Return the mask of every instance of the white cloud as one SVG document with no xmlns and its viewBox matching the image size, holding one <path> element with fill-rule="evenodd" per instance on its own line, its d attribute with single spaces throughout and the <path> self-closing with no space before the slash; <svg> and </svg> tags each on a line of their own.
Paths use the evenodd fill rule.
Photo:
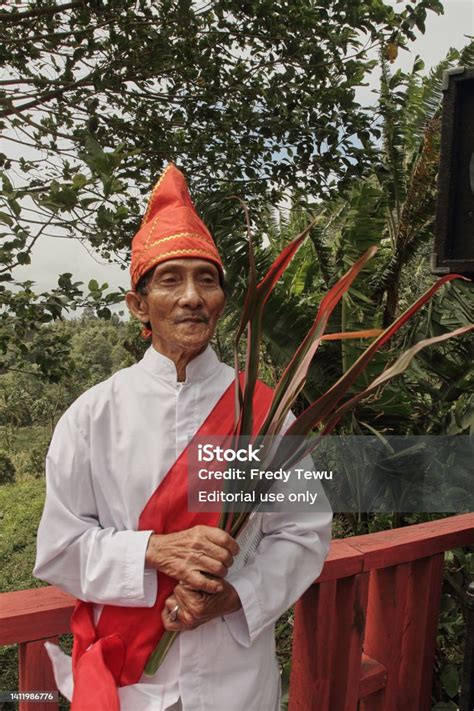
<svg viewBox="0 0 474 711">
<path fill-rule="evenodd" d="M 92 257 L 81 243 L 73 238 L 41 237 L 33 248 L 31 257 L 33 262 L 29 265 L 17 267 L 14 272 L 15 278 L 19 280 L 29 279 L 35 281 L 35 291 L 45 291 L 57 285 L 57 278 L 62 273 L 69 272 L 73 274 L 73 281 L 82 281 L 86 284 L 92 279 L 96 279 L 99 284 L 108 283 L 111 289 L 122 287 L 128 289 L 130 285 L 130 279 L 128 270 L 122 269 L 119 265 L 107 263 L 98 256 Z"/>
</svg>

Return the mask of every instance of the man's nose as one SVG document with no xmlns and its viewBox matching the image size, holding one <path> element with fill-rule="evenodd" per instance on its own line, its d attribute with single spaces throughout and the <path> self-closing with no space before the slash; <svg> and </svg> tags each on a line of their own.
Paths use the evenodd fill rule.
<svg viewBox="0 0 474 711">
<path fill-rule="evenodd" d="M 203 299 L 199 288 L 194 279 L 187 279 L 183 284 L 183 289 L 179 301 L 181 306 L 186 306 L 189 308 L 198 308 L 203 305 Z"/>
</svg>

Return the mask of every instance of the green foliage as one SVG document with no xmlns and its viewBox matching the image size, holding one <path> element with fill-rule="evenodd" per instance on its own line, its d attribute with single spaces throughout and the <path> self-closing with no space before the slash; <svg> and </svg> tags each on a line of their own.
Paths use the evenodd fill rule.
<svg viewBox="0 0 474 711">
<path fill-rule="evenodd" d="M 455 549 L 445 554 L 445 574 L 442 593 L 437 642 L 438 651 L 435 665 L 434 684 L 434 691 L 436 699 L 443 699 L 443 703 L 454 704 L 451 708 L 457 708 L 460 687 L 465 638 L 465 628 L 464 605 L 465 591 L 470 582 L 474 581 L 474 547 L 463 549 Z"/>
<path fill-rule="evenodd" d="M 264 321 L 264 361 L 276 378 L 309 327 L 323 295 L 352 260 L 373 243 L 381 247 L 373 265 L 330 321 L 330 330 L 335 331 L 380 327 L 415 300 L 433 281 L 429 266 L 435 207 L 436 177 L 439 140 L 439 109 L 442 70 L 462 60 L 455 51 L 426 77 L 419 75 L 420 63 L 411 74 L 391 77 L 388 66 L 384 67 L 381 113 L 386 138 L 380 162 L 374 162 L 374 175 L 353 184 L 348 194 L 313 205 L 312 214 L 318 216 L 307 243 L 301 248 L 269 303 L 268 316 Z M 473 431 L 474 406 L 472 356 L 473 338 L 466 335 L 422 352 L 410 370 L 373 399 L 358 406 L 354 414 L 339 426 L 341 432 L 365 434 L 370 427 L 381 433 L 410 434 L 467 434 Z M 379 353 L 363 379 L 353 387 L 356 392 L 380 371 L 398 348 L 406 348 L 425 338 L 440 335 L 472 321 L 473 303 L 472 284 L 458 282 L 446 286 L 394 341 L 394 348 Z M 462 652 L 463 626 L 461 600 L 450 595 L 449 611 L 441 615 L 434 693 L 436 701 L 456 709 Z M 324 343 L 315 357 L 303 397 L 307 403 L 345 372 L 360 354 L 363 343 Z M 267 248 L 261 239 L 256 262 L 261 276 L 274 254 L 309 222 L 308 211 L 295 204 L 288 216 L 276 216 L 270 210 L 264 223 L 256 225 L 261 234 L 268 235 L 271 243 Z M 363 513 L 338 521 L 345 535 L 364 533 L 422 521 L 424 516 L 369 516 Z M 241 263 L 228 279 L 237 285 L 236 293 L 241 297 Z M 463 588 L 468 583 L 470 572 L 464 561 L 457 570 L 464 578 Z M 229 311 L 226 317 L 229 329 L 235 332 L 235 321 Z M 239 243 L 234 234 L 228 243 Z M 474 51 L 472 42 L 464 54 Z"/>
<path fill-rule="evenodd" d="M 108 377 L 119 368 L 129 366 L 138 359 L 149 344 L 139 337 L 137 324 L 133 322 L 123 323 L 116 315 L 107 321 L 98 318 L 89 313 L 76 320 L 64 321 L 43 326 L 35 338 L 44 350 L 48 344 L 66 344 L 57 370 L 58 378 L 56 382 L 44 378 L 39 364 L 31 365 L 29 371 L 15 368 L 0 376 L 0 423 L 3 427 L 3 439 L 5 447 L 15 453 L 22 449 L 15 444 L 20 428 L 34 426 L 42 431 L 42 441 L 36 443 L 28 452 L 28 461 L 23 456 L 19 462 L 19 472 L 41 475 L 43 471 L 40 461 L 43 457 L 43 450 L 61 414 L 85 390 Z"/>
<path fill-rule="evenodd" d="M 45 584 L 32 577 L 36 548 L 36 533 L 39 523 L 44 502 L 45 488 L 44 479 L 28 479 L 18 480 L 14 485 L 0 486 L 0 592 L 40 587 Z M 0 647 L 0 665 L 2 672 L 2 686 L 6 689 L 18 689 L 18 658 L 16 645 Z M 1 707 L 13 711 L 15 704 L 3 704 Z M 24 439 L 23 446 L 26 450 L 28 446 L 28 438 Z"/>
<path fill-rule="evenodd" d="M 32 289 L 33 283 L 29 281 L 12 283 L 12 290 L 0 285 L 0 374 L 20 365 L 37 367 L 42 376 L 53 382 L 58 382 L 62 374 L 69 369 L 68 356 L 69 342 L 66 334 L 47 330 L 42 327 L 61 318 L 64 312 L 74 311 L 79 307 L 88 307 L 104 318 L 110 318 L 110 312 L 107 305 L 121 300 L 122 294 L 117 292 L 104 294 L 107 284 L 90 290 L 88 294 L 83 294 L 79 288 L 79 282 L 71 283 L 71 274 L 63 274 L 58 279 L 58 286 L 49 293 L 36 294 Z M 47 338 L 51 334 L 55 335 L 51 338 Z"/>
<path fill-rule="evenodd" d="M 62 237 L 84 241 L 107 259 L 126 265 L 131 239 L 139 224 L 144 198 L 167 160 L 177 160 L 189 175 L 194 195 L 236 194 L 255 204 L 277 199 L 290 188 L 301 196 L 335 194 L 348 187 L 354 177 L 365 173 L 376 156 L 374 142 L 380 133 L 369 112 L 356 102 L 355 93 L 375 64 L 368 52 L 388 42 L 402 46 L 423 30 L 427 12 L 443 13 L 440 0 L 421 0 L 402 9 L 382 0 L 315 4 L 300 0 L 289 3 L 224 1 L 208 4 L 123 0 L 87 3 L 79 0 L 63 5 L 57 2 L 34 4 L 19 1 L 1 12 L 0 52 L 6 78 L 0 80 L 1 118 L 5 146 L 0 156 L 2 186 L 0 212 L 0 367 L 5 371 L 14 362 L 38 363 L 44 376 L 59 381 L 62 357 L 53 349 L 43 353 L 34 337 L 39 327 L 83 306 L 90 306 L 104 319 L 110 318 L 110 305 L 122 299 L 122 292 L 107 293 L 107 286 L 89 282 L 88 291 L 68 273 L 58 275 L 58 285 L 53 291 L 36 294 L 33 283 L 15 280 L 15 267 L 30 263 L 37 240 Z"/>
<path fill-rule="evenodd" d="M 36 540 L 36 533 L 39 523 L 44 503 L 45 485 L 44 479 L 27 478 L 17 482 L 12 486 L 0 486 L 0 510 L 1 524 L 0 551 L 0 590 L 5 591 L 43 586 L 45 584 L 31 576 L 35 560 Z"/>
<path fill-rule="evenodd" d="M 365 249 L 375 244 L 380 250 L 329 322 L 329 332 L 382 327 L 417 298 L 433 281 L 429 268 L 429 240 L 433 240 L 439 122 L 432 122 L 439 112 L 442 70 L 461 60 L 460 53 L 454 51 L 427 76 L 421 76 L 419 61 L 410 74 L 398 72 L 391 77 L 385 61 L 380 104 L 381 126 L 386 140 L 372 176 L 354 183 L 346 195 L 312 205 L 312 215 L 317 217 L 308 242 L 302 247 L 271 298 L 264 324 L 265 347 L 274 369 L 278 373 L 310 327 L 320 300 L 329 287 Z M 472 419 L 472 337 L 464 336 L 447 344 L 433 347 L 419 356 L 412 369 L 395 384 L 386 386 L 375 398 L 359 405 L 354 419 L 343 425 L 351 431 L 359 420 L 384 431 L 395 433 L 426 433 L 428 424 L 432 433 L 444 432 L 450 421 L 450 432 L 465 431 Z M 472 285 L 457 282 L 445 287 L 413 321 L 411 326 L 394 339 L 393 347 L 379 352 L 367 372 L 354 387 L 356 392 L 377 375 L 398 349 L 469 323 L 472 312 Z M 323 343 L 314 359 L 303 394 L 307 403 L 323 392 L 358 358 L 364 346 L 364 342 L 345 341 Z M 295 205 L 287 216 L 266 213 L 266 222 L 256 227 L 271 239 L 271 247 L 260 246 L 257 256 L 257 269 L 261 275 L 275 252 L 309 222 L 307 210 Z M 235 311 L 241 308 L 241 261 L 234 272 L 230 266 L 230 281 L 238 285 Z M 399 201 L 393 202 L 394 169 L 400 177 Z M 390 141 L 396 141 L 401 149 L 396 156 Z M 235 329 L 235 322 L 228 313 L 229 329 Z M 233 235 L 229 240 L 233 250 L 238 242 Z M 421 374 L 425 364 L 429 364 L 429 373 Z M 464 53 L 474 50 L 472 41 Z"/>
<path fill-rule="evenodd" d="M 27 461 L 23 471 L 24 474 L 32 476 L 39 477 L 44 475 L 46 453 L 48 448 L 43 445 L 34 447 L 29 452 Z"/>
<path fill-rule="evenodd" d="M 10 484 L 14 481 L 16 472 L 14 464 L 10 456 L 4 451 L 0 449 L 0 484 Z"/>
</svg>

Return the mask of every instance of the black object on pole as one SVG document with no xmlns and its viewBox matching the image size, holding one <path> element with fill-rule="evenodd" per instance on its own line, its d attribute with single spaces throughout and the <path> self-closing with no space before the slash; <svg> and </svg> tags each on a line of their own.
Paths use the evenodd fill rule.
<svg viewBox="0 0 474 711">
<path fill-rule="evenodd" d="M 467 589 L 465 597 L 466 619 L 466 630 L 462 682 L 460 704 L 460 711 L 474 711 L 474 582 L 471 582 Z"/>
<path fill-rule="evenodd" d="M 474 277 L 474 68 L 458 67 L 445 72 L 443 87 L 443 111 L 441 137 L 441 149 L 439 170 L 435 240 L 431 263 L 431 271 L 435 274 L 459 273 L 470 277 Z"/>
</svg>

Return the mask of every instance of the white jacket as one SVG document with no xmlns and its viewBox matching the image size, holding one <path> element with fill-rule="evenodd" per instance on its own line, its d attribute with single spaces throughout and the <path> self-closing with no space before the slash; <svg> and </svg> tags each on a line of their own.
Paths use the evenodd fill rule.
<svg viewBox="0 0 474 711">
<path fill-rule="evenodd" d="M 210 347 L 188 364 L 185 383 L 178 383 L 174 363 L 150 346 L 141 362 L 121 370 L 81 395 L 60 419 L 54 433 L 46 461 L 47 495 L 37 539 L 37 554 L 34 575 L 83 600 L 95 603 L 94 616 L 97 621 L 104 603 L 125 606 L 153 606 L 157 591 L 156 571 L 144 567 L 145 553 L 151 531 L 137 531 L 138 519 L 145 504 L 234 377 L 233 369 L 220 362 Z M 183 711 L 275 711 L 279 708 L 279 672 L 275 654 L 274 623 L 319 575 L 330 544 L 331 514 L 286 514 L 266 513 L 258 514 L 264 536 L 245 567 L 237 571 L 230 570 L 227 578 L 237 590 L 243 609 L 180 634 L 154 678 L 142 677 L 140 683 L 119 689 L 122 711 L 162 711 L 181 697 Z M 46 642 L 59 690 L 69 699 L 72 695 L 71 659 L 56 646 Z"/>
</svg>

